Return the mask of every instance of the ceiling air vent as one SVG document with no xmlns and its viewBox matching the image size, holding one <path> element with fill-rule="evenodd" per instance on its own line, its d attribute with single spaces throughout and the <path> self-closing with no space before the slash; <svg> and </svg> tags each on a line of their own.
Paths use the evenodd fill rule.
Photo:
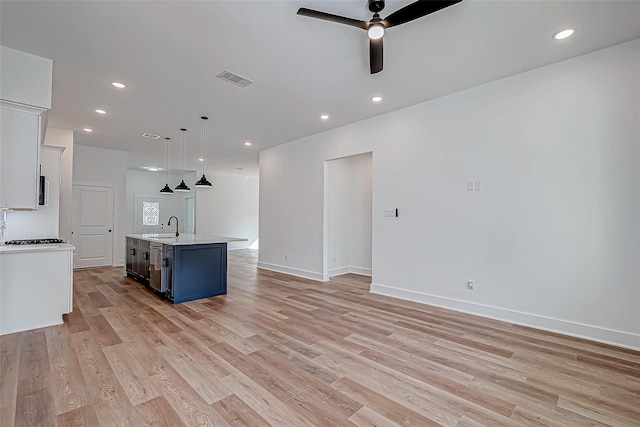
<svg viewBox="0 0 640 427">
<path fill-rule="evenodd" d="M 147 133 L 146 132 L 141 136 L 148 138 L 157 139 L 161 137 L 158 135 Z"/>
<path fill-rule="evenodd" d="M 217 77 L 241 87 L 245 87 L 255 82 L 250 80 L 227 70 L 217 75 Z"/>
</svg>

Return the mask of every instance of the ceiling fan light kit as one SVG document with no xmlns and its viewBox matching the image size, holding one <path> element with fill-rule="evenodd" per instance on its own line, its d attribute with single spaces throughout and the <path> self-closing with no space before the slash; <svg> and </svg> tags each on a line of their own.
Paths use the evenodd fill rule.
<svg viewBox="0 0 640 427">
<path fill-rule="evenodd" d="M 362 29 L 367 31 L 369 37 L 370 51 L 370 71 L 372 75 L 383 70 L 383 36 L 386 29 L 406 23 L 446 8 L 462 1 L 462 0 L 437 1 L 425 0 L 419 0 L 404 7 L 392 13 L 384 19 L 380 18 L 379 14 L 385 7 L 385 0 L 368 0 L 368 8 L 374 15 L 370 21 L 363 21 L 318 11 L 305 8 L 300 8 L 297 13 L 299 15 L 347 25 Z"/>
</svg>

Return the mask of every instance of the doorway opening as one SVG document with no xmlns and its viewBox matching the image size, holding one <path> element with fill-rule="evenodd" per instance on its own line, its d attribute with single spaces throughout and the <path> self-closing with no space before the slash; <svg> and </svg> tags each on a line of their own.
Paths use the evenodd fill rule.
<svg viewBox="0 0 640 427">
<path fill-rule="evenodd" d="M 372 188 L 373 156 L 372 152 L 369 152 L 325 161 L 324 228 L 323 275 L 325 279 L 336 276 L 350 273 L 367 276 L 372 276 Z"/>
</svg>

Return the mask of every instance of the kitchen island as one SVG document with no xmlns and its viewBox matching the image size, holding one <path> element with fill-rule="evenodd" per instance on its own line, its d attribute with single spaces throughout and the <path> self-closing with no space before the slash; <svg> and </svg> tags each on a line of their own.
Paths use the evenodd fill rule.
<svg viewBox="0 0 640 427">
<path fill-rule="evenodd" d="M 247 241 L 246 239 L 196 234 L 181 234 L 177 237 L 173 234 L 164 234 L 131 234 L 126 236 L 127 246 L 126 272 L 128 276 L 150 288 L 157 294 L 168 299 L 174 303 L 178 303 L 225 294 L 227 293 L 227 242 Z"/>
</svg>

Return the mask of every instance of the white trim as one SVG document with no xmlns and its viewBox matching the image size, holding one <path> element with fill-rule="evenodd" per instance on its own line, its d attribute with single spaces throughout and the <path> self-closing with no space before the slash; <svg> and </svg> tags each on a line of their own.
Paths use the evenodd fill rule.
<svg viewBox="0 0 640 427">
<path fill-rule="evenodd" d="M 304 278 L 323 282 L 329 280 L 329 276 L 320 274 L 320 273 L 299 269 L 278 265 L 261 262 L 257 262 L 257 267 L 263 269 L 282 273 Z"/>
<path fill-rule="evenodd" d="M 443 297 L 372 283 L 370 292 L 376 294 L 398 298 L 411 301 L 435 306 L 515 324 L 567 335 L 636 350 L 640 350 L 640 334 L 636 334 L 560 319 L 512 310 L 455 299 Z"/>
<path fill-rule="evenodd" d="M 346 274 L 356 274 L 366 276 L 372 276 L 371 269 L 362 267 L 350 266 L 344 266 L 346 267 L 341 267 L 329 270 L 328 275 L 330 277 Z"/>
<path fill-rule="evenodd" d="M 354 266 L 350 266 L 350 273 L 355 274 L 372 277 L 372 269 L 370 268 L 360 267 Z"/>
</svg>

